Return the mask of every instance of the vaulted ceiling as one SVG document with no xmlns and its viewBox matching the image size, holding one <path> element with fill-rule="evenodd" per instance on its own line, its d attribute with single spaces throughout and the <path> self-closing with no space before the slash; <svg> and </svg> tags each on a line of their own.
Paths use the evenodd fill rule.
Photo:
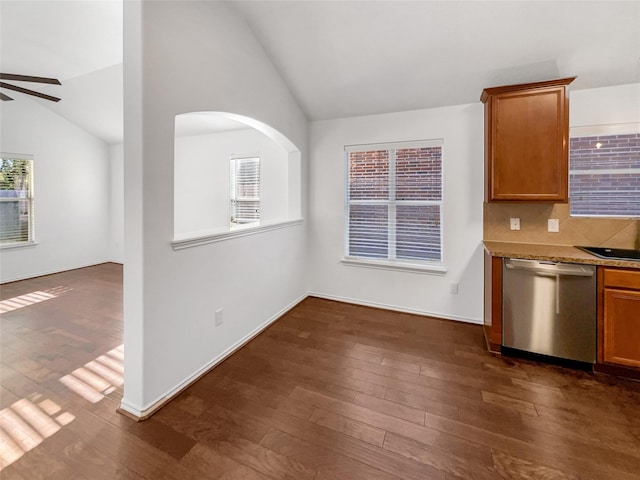
<svg viewBox="0 0 640 480">
<path fill-rule="evenodd" d="M 391 112 L 475 102 L 484 87 L 578 75 L 571 88 L 580 89 L 640 82 L 640 2 L 634 1 L 465 1 L 261 1 L 233 0 L 228 3 L 246 20 L 310 120 Z M 0 64 L 2 72 L 60 78 L 63 86 L 48 86 L 39 90 L 64 98 L 58 103 L 36 100 L 109 143 L 122 141 L 122 2 L 109 0 L 89 1 L 5 1 L 0 2 L 1 30 Z"/>
<path fill-rule="evenodd" d="M 310 119 L 325 119 L 477 102 L 483 87 L 530 82 L 578 75 L 571 88 L 582 89 L 636 82 L 640 81 L 640 2 L 589 1 L 324 1 L 237 1 L 232 4 L 244 17 L 299 101 Z"/>
<path fill-rule="evenodd" d="M 121 142 L 123 135 L 123 94 L 122 75 L 123 41 L 122 2 L 106 0 L 86 1 L 11 1 L 1 0 L 0 5 L 0 71 L 6 73 L 58 78 L 62 86 L 49 85 L 43 87 L 33 83 L 9 82 L 63 99 L 56 104 L 46 100 L 35 100 L 96 136 L 109 143 Z M 25 101 L 25 94 L 11 93 L 16 102 Z"/>
</svg>

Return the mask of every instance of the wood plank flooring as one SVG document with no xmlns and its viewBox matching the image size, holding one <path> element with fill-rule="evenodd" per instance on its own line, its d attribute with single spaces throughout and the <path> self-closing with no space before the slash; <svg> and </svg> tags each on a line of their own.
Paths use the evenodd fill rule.
<svg viewBox="0 0 640 480">
<path fill-rule="evenodd" d="M 2 285 L 1 354 L 0 475 L 1 479 L 196 479 L 357 480 L 640 479 L 640 383 L 525 361 L 494 356 L 486 352 L 480 326 L 308 298 L 144 423 L 136 423 L 115 412 L 122 394 L 122 267 L 113 263 Z"/>
</svg>

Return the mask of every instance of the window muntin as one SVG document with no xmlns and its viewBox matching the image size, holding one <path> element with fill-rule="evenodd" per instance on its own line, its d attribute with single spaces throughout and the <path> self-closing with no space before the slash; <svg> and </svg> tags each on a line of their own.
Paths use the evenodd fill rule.
<svg viewBox="0 0 640 480">
<path fill-rule="evenodd" d="M 347 259 L 365 259 L 388 262 L 433 265 L 442 263 L 442 140 L 420 142 L 353 146 L 346 147 L 347 165 L 346 212 L 346 236 L 345 255 Z"/>
<path fill-rule="evenodd" d="M 248 157 L 246 158 L 232 158 L 230 164 L 230 227 L 249 226 L 254 226 L 260 222 L 260 159 L 257 157 Z"/>
<path fill-rule="evenodd" d="M 570 140 L 570 169 L 569 174 L 570 214 L 576 216 L 635 217 L 640 217 L 640 133 L 593 134 L 580 136 L 573 136 Z"/>
<path fill-rule="evenodd" d="M 29 243 L 33 243 L 33 161 L 30 156 L 6 154 L 2 153 L 0 159 L 0 246 L 4 247 Z"/>
</svg>

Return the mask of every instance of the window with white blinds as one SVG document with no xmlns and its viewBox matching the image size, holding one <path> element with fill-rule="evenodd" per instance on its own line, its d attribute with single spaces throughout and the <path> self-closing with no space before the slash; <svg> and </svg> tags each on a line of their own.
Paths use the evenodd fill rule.
<svg viewBox="0 0 640 480">
<path fill-rule="evenodd" d="M 616 127 L 617 133 L 594 133 L 578 136 L 579 128 L 573 130 L 569 149 L 569 180 L 570 214 L 574 216 L 638 218 L 640 213 L 640 124 L 624 124 Z"/>
<path fill-rule="evenodd" d="M 230 223 L 231 227 L 246 226 L 259 223 L 260 219 L 260 158 L 256 157 L 248 158 L 235 158 L 231 159 L 230 168 Z"/>
<path fill-rule="evenodd" d="M 347 159 L 347 177 L 345 215 L 346 221 L 345 255 L 347 259 L 364 259 L 413 264 L 442 265 L 442 139 L 419 142 L 349 146 L 345 148 Z"/>
<path fill-rule="evenodd" d="M 30 156 L 17 156 L 3 153 L 0 159 L 0 247 L 10 246 L 33 242 L 33 162 Z"/>
</svg>

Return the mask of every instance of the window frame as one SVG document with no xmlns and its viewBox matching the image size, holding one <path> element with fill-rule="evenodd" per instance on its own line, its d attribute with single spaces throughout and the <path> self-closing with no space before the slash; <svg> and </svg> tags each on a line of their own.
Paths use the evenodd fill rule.
<svg viewBox="0 0 640 480">
<path fill-rule="evenodd" d="M 411 271 L 421 273 L 443 274 L 447 271 L 444 262 L 444 143 L 442 138 L 435 139 L 367 144 L 344 145 L 344 208 L 343 257 L 341 261 L 344 265 L 395 270 Z M 439 206 L 439 223 L 440 261 L 397 258 L 396 239 L 397 228 L 396 219 L 397 206 Z M 440 178 L 441 197 L 439 201 L 431 200 L 400 200 L 396 199 L 397 176 L 396 167 L 397 162 L 396 151 L 405 149 L 418 148 L 436 148 L 440 148 L 441 161 Z M 349 255 L 350 231 L 350 205 L 387 205 L 388 209 L 387 224 L 387 230 L 389 241 L 389 248 L 387 258 L 375 258 Z M 384 150 L 388 152 L 389 162 L 389 169 L 388 198 L 372 200 L 349 199 L 349 191 L 350 153 L 375 151 Z"/>
<path fill-rule="evenodd" d="M 229 197 L 229 226 L 230 230 L 234 230 L 251 228 L 255 228 L 261 226 L 261 185 L 262 181 L 261 174 L 261 157 L 257 154 L 245 154 L 243 155 L 234 155 L 230 158 L 229 181 L 230 188 Z M 245 160 L 257 160 L 257 183 L 258 197 L 247 197 L 241 200 L 237 199 L 238 179 L 236 175 L 236 162 Z M 258 211 L 257 213 L 258 219 L 254 221 L 242 222 L 233 222 L 234 205 L 233 207 L 234 200 L 237 206 L 237 201 L 258 202 Z"/>
<path fill-rule="evenodd" d="M 576 126 L 570 128 L 569 141 L 569 167 L 568 171 L 569 181 L 569 213 L 570 217 L 579 218 L 585 218 L 640 219 L 640 215 L 622 214 L 575 213 L 572 210 L 571 200 L 573 196 L 571 179 L 572 175 L 615 174 L 636 174 L 640 175 L 640 168 L 608 168 L 585 170 L 571 168 L 571 140 L 576 138 L 599 137 L 636 134 L 640 134 L 640 123 L 634 122 L 630 123 Z"/>
<path fill-rule="evenodd" d="M 4 250 L 17 249 L 36 245 L 34 222 L 35 217 L 34 208 L 35 203 L 34 184 L 34 156 L 30 154 L 20 154 L 5 152 L 0 152 L 0 159 L 21 160 L 27 162 L 28 178 L 27 197 L 0 197 L 0 203 L 19 202 L 26 199 L 28 204 L 27 225 L 27 240 L 10 242 L 4 243 L 0 237 L 0 250 Z"/>
</svg>

